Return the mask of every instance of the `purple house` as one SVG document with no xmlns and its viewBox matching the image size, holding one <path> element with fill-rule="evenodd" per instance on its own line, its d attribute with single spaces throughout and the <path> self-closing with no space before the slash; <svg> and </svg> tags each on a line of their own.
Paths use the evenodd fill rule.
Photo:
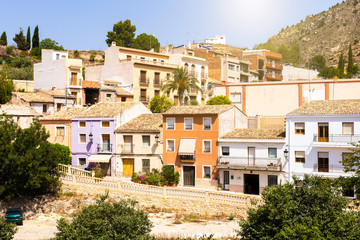
<svg viewBox="0 0 360 240">
<path fill-rule="evenodd" d="M 147 107 L 141 103 L 99 103 L 92 106 L 72 118 L 72 165 L 82 168 L 99 164 L 105 175 L 114 175 L 116 163 L 114 156 L 116 145 L 114 134 L 115 129 L 143 113 L 151 113 Z"/>
</svg>

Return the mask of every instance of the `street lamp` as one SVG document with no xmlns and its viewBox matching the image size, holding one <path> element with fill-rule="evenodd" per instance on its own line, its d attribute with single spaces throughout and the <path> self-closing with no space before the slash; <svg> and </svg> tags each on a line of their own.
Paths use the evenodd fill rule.
<svg viewBox="0 0 360 240">
<path fill-rule="evenodd" d="M 157 135 L 156 134 L 155 139 L 156 144 L 159 144 L 160 140 L 159 141 L 159 136 Z"/>
<path fill-rule="evenodd" d="M 289 153 L 287 149 L 287 147 L 284 151 L 284 156 L 286 160 L 288 157 L 288 153 Z"/>
</svg>

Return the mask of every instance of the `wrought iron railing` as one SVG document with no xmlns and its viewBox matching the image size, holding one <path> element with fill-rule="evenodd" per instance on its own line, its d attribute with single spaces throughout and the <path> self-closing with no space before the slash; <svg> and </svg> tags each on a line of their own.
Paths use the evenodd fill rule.
<svg viewBox="0 0 360 240">
<path fill-rule="evenodd" d="M 313 142 L 336 142 L 347 143 L 356 142 L 360 141 L 360 135 L 356 135 L 336 134 L 331 134 L 327 136 L 323 137 L 319 136 L 318 134 L 314 134 Z"/>
</svg>

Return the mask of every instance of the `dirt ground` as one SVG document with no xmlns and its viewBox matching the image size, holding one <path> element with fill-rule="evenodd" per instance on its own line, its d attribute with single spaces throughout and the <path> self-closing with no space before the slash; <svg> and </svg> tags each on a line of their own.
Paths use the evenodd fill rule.
<svg viewBox="0 0 360 240">
<path fill-rule="evenodd" d="M 191 237 L 195 239 L 204 235 L 209 236 L 213 234 L 215 238 L 220 238 L 233 237 L 237 234 L 233 230 L 239 228 L 237 220 L 227 221 L 217 221 L 209 220 L 205 221 L 197 220 L 190 220 L 182 219 L 175 224 L 175 214 L 171 213 L 155 213 L 157 214 L 150 213 L 149 216 L 154 225 L 152 232 L 155 236 L 164 237 Z M 55 214 L 50 215 L 41 215 L 35 219 L 25 220 L 23 226 L 19 226 L 17 232 L 14 237 L 15 240 L 38 240 L 49 239 L 55 236 L 57 230 L 55 221 L 61 217 Z"/>
</svg>

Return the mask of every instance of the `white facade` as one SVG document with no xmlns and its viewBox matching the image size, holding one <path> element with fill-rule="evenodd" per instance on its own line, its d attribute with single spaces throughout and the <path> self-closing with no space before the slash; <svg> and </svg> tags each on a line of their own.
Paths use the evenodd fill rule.
<svg viewBox="0 0 360 240">
<path fill-rule="evenodd" d="M 209 38 L 205 39 L 205 43 L 210 44 L 224 44 L 225 46 L 226 42 L 226 36 L 224 35 L 216 35 L 215 38 Z"/>
<path fill-rule="evenodd" d="M 317 77 L 319 73 L 318 71 L 314 70 L 299 68 L 288 65 L 284 65 L 283 68 L 282 73 L 283 77 L 283 81 L 287 81 L 304 80 L 317 80 L 321 78 Z"/>
</svg>

